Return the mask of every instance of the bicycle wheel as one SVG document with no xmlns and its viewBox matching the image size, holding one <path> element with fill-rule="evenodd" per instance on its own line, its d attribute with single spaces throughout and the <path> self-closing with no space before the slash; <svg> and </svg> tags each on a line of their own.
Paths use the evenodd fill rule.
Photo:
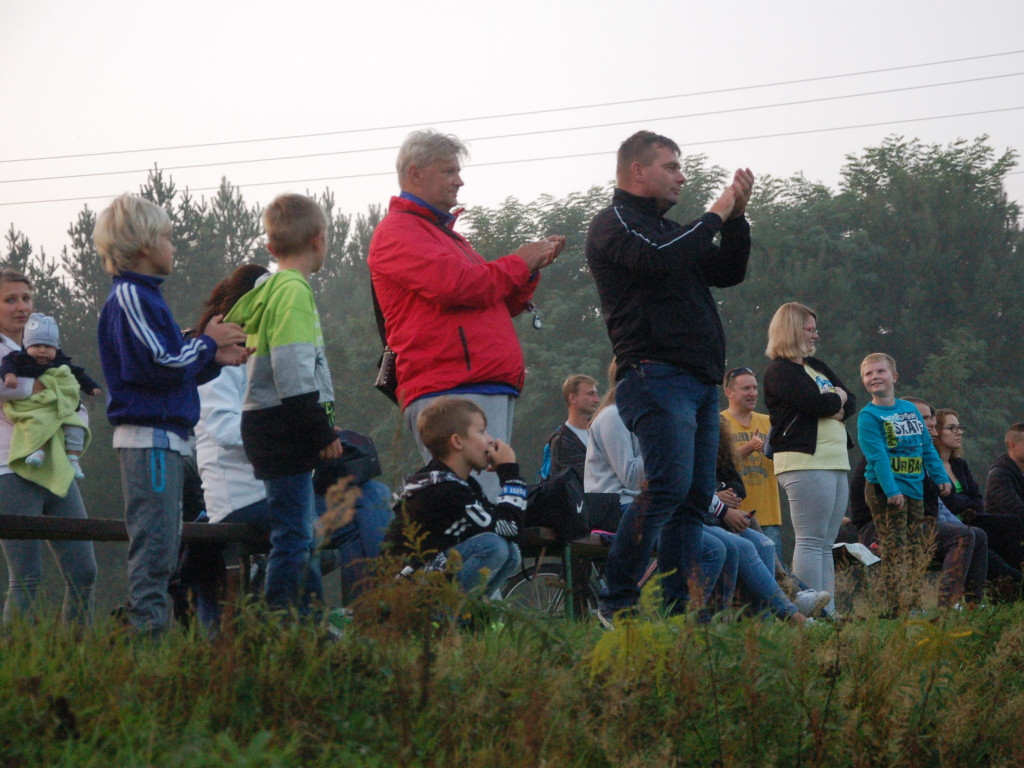
<svg viewBox="0 0 1024 768">
<path fill-rule="evenodd" d="M 534 611 L 555 617 L 565 617 L 565 593 L 566 585 L 563 568 L 560 563 L 545 563 L 538 567 L 532 578 L 528 579 L 522 571 L 508 581 L 502 591 L 503 599 L 510 606 L 520 609 Z"/>
</svg>

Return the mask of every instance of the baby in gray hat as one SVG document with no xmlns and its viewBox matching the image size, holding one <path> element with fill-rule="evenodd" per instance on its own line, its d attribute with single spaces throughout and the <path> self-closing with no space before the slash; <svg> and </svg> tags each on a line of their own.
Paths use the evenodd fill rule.
<svg viewBox="0 0 1024 768">
<path fill-rule="evenodd" d="M 5 386 L 12 388 L 17 386 L 17 378 L 39 378 L 43 373 L 66 366 L 78 384 L 80 392 L 90 395 L 99 395 L 101 386 L 80 367 L 71 363 L 71 359 L 59 349 L 59 331 L 56 321 L 51 317 L 33 312 L 26 325 L 23 334 L 23 350 L 7 354 L 0 363 L 0 376 Z M 84 477 L 78 460 L 85 446 L 86 430 L 81 426 L 65 424 L 61 427 L 65 438 L 65 452 L 78 480 Z M 45 447 L 41 447 L 25 457 L 25 463 L 34 467 L 42 466 L 46 456 Z"/>
</svg>

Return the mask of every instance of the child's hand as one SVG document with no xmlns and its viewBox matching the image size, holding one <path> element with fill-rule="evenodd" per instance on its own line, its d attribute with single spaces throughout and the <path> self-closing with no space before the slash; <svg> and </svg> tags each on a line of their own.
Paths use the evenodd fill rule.
<svg viewBox="0 0 1024 768">
<path fill-rule="evenodd" d="M 491 463 L 488 467 L 488 471 L 495 471 L 497 466 L 503 464 L 516 463 L 516 458 L 515 453 L 511 446 L 504 442 L 496 439 L 493 446 L 488 452 L 488 457 Z"/>
<path fill-rule="evenodd" d="M 319 454 L 320 460 L 328 460 L 341 458 L 343 451 L 341 443 L 339 439 L 335 439 L 334 442 L 322 449 Z"/>
<path fill-rule="evenodd" d="M 244 345 L 247 337 L 245 333 L 240 326 L 234 323 L 222 323 L 222 315 L 216 315 L 208 323 L 204 331 L 204 335 L 210 336 L 217 344 L 218 348 L 224 348 L 234 344 Z"/>
<path fill-rule="evenodd" d="M 245 364 L 249 355 L 255 351 L 255 348 L 247 348 L 236 345 L 232 345 L 218 349 L 214 359 L 220 366 L 235 366 Z"/>
<path fill-rule="evenodd" d="M 12 373 L 7 373 L 4 378 L 4 385 L 9 388 L 15 388 L 17 385 L 17 376 Z"/>
<path fill-rule="evenodd" d="M 898 494 L 888 497 L 887 500 L 888 506 L 897 508 L 898 509 L 903 509 L 905 505 L 905 499 L 903 494 Z"/>
<path fill-rule="evenodd" d="M 944 483 L 939 485 L 938 484 L 938 489 L 939 495 L 944 497 L 949 495 L 952 491 L 952 483 Z"/>
</svg>

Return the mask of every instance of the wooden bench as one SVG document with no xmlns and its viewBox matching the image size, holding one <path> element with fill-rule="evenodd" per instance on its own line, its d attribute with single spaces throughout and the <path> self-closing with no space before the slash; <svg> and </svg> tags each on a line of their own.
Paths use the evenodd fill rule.
<svg viewBox="0 0 1024 768">
<path fill-rule="evenodd" d="M 41 540 L 69 540 L 103 542 L 128 542 L 128 535 L 123 520 L 95 518 L 79 519 L 9 515 L 0 515 L 0 539 Z M 254 555 L 269 552 L 269 536 L 246 524 L 212 523 L 182 523 L 182 543 L 210 543 L 239 544 L 241 564 L 239 569 L 240 589 L 247 591 L 251 560 Z"/>
<path fill-rule="evenodd" d="M 524 561 L 529 558 L 540 558 L 546 556 L 558 558 L 561 562 L 566 582 L 566 593 L 571 597 L 566 602 L 566 614 L 570 619 L 585 616 L 588 610 L 589 580 L 592 562 L 597 561 L 604 562 L 607 558 L 610 548 L 598 535 L 592 534 L 570 542 L 559 541 L 551 528 L 526 528 L 520 537 L 519 544 Z"/>
</svg>

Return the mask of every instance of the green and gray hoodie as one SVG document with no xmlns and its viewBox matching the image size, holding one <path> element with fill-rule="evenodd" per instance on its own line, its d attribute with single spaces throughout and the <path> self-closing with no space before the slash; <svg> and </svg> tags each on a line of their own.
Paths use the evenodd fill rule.
<svg viewBox="0 0 1024 768">
<path fill-rule="evenodd" d="M 318 462 L 319 452 L 336 439 L 333 427 L 334 397 L 319 317 L 311 288 L 301 273 L 291 268 L 272 274 L 239 300 L 225 318 L 225 322 L 238 322 L 248 334 L 247 346 L 256 348 L 248 363 L 248 382 L 243 407 L 241 426 L 244 448 L 258 479 L 268 479 L 311 471 Z"/>
</svg>

